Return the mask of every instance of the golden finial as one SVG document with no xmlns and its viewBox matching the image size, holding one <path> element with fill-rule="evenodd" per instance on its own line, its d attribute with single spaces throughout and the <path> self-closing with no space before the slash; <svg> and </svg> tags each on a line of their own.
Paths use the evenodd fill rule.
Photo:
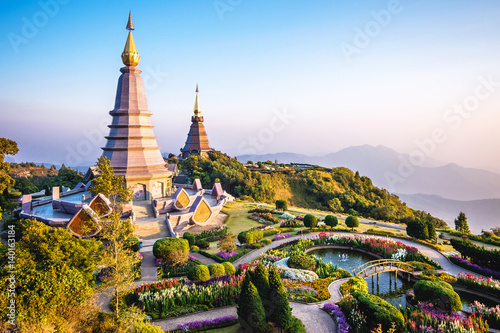
<svg viewBox="0 0 500 333">
<path fill-rule="evenodd" d="M 196 86 L 196 95 L 194 108 L 194 112 L 195 116 L 199 116 L 200 114 L 199 105 L 198 92 L 199 94 L 198 83 Z"/>
<path fill-rule="evenodd" d="M 124 50 L 121 55 L 122 61 L 126 66 L 137 66 L 139 62 L 140 58 L 133 38 L 132 31 L 134 28 L 131 16 L 131 12 L 129 12 L 129 17 L 128 22 L 126 28 L 129 32 L 128 36 Z"/>
</svg>

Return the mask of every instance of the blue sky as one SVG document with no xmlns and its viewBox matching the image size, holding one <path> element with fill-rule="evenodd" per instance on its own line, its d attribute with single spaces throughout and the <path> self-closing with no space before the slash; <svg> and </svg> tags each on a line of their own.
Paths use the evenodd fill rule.
<svg viewBox="0 0 500 333">
<path fill-rule="evenodd" d="M 132 10 L 135 27 L 134 36 L 141 58 L 140 64 L 146 84 L 149 107 L 162 152 L 179 152 L 186 139 L 193 107 L 195 84 L 200 83 L 200 103 L 211 145 L 231 155 L 288 151 L 310 154 L 330 153 L 352 145 L 384 145 L 401 152 L 411 153 L 425 150 L 426 146 L 418 143 L 433 141 L 426 157 L 468 166 L 500 171 L 500 133 L 497 129 L 499 123 L 500 83 L 500 5 L 495 1 L 297 1 L 293 0 L 149 1 L 108 1 L 44 0 L 38 1 L 1 1 L 0 8 L 3 29 L 0 37 L 2 82 L 0 93 L 0 136 L 17 140 L 21 150 L 16 159 L 72 165 L 96 160 L 100 154 L 114 102 L 122 52 L 127 33 L 125 29 L 128 11 Z M 470 111 L 458 113 L 454 107 L 465 103 Z M 442 131 L 441 140 L 434 140 L 432 132 Z M 474 99 L 479 88 L 481 99 Z M 345 51 L 357 50 L 348 57 Z"/>
</svg>

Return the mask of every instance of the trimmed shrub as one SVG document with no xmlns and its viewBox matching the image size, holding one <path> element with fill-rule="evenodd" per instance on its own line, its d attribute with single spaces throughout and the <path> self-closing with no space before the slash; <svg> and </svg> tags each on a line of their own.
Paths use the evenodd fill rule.
<svg viewBox="0 0 500 333">
<path fill-rule="evenodd" d="M 189 244 L 187 240 L 179 238 L 164 238 L 156 241 L 153 246 L 153 255 L 158 259 L 168 264 L 172 267 L 181 266 L 186 263 L 188 259 L 189 249 Z"/>
<path fill-rule="evenodd" d="M 272 240 L 270 239 L 263 239 L 258 243 L 261 243 L 265 245 L 268 245 L 272 243 Z"/>
<path fill-rule="evenodd" d="M 269 270 L 268 275 L 269 286 L 271 290 L 276 290 L 282 287 L 283 287 L 282 281 L 279 273 L 274 265 L 272 265 Z"/>
<path fill-rule="evenodd" d="M 454 291 L 452 286 L 447 282 L 435 280 L 419 280 L 414 286 L 415 300 L 422 302 L 430 302 L 436 307 L 449 312 L 454 312 L 462 310 L 462 304 L 459 295 Z"/>
<path fill-rule="evenodd" d="M 229 262 L 223 262 L 222 264 L 224 268 L 226 276 L 227 275 L 231 275 L 235 274 L 236 270 L 233 264 Z"/>
<path fill-rule="evenodd" d="M 201 249 L 206 249 L 210 248 L 210 243 L 207 241 L 203 239 L 201 239 L 196 241 L 196 246 L 197 246 Z"/>
<path fill-rule="evenodd" d="M 209 280 L 210 278 L 210 273 L 208 267 L 205 265 L 195 265 L 189 272 L 187 276 L 189 280 L 194 281 L 199 281 L 204 282 Z"/>
<path fill-rule="evenodd" d="M 294 255 L 289 258 L 288 262 L 288 266 L 292 268 L 294 268 L 308 270 L 314 271 L 316 264 L 316 262 L 314 258 L 305 255 L 299 254 L 298 255 Z"/>
<path fill-rule="evenodd" d="M 367 323 L 374 325 L 381 324 L 384 331 L 390 329 L 394 322 L 396 329 L 401 329 L 404 324 L 404 318 L 401 312 L 395 307 L 378 296 L 366 293 L 354 292 L 353 296 L 357 299 L 359 308 L 366 317 Z"/>
<path fill-rule="evenodd" d="M 194 234 L 190 232 L 185 232 L 183 236 L 183 240 L 184 239 L 188 240 L 190 246 L 191 246 L 195 245 L 196 241 Z"/>
<path fill-rule="evenodd" d="M 222 264 L 216 263 L 208 266 L 210 276 L 214 278 L 222 276 L 225 274 L 225 268 Z"/>
<path fill-rule="evenodd" d="M 356 292 L 361 293 L 368 293 L 368 285 L 366 281 L 361 277 L 357 276 L 353 277 L 352 277 L 346 282 L 341 285 L 340 288 L 341 293 L 345 296 L 349 294 L 352 294 Z"/>
<path fill-rule="evenodd" d="M 307 227 L 311 229 L 316 227 L 318 222 L 318 221 L 317 217 L 311 214 L 309 214 L 305 216 L 303 222 L 305 227 Z"/>
<path fill-rule="evenodd" d="M 327 215 L 324 220 L 324 223 L 329 226 L 332 227 L 334 227 L 338 225 L 338 218 L 336 216 L 332 215 Z"/>
<path fill-rule="evenodd" d="M 198 246 L 194 245 L 192 246 L 191 247 L 191 251 L 194 252 L 198 252 L 200 249 Z"/>
<path fill-rule="evenodd" d="M 415 219 L 417 220 L 408 221 L 406 230 L 408 235 L 415 238 L 423 240 L 432 239 L 436 238 L 436 233 L 434 225 L 430 221 Z"/>
<path fill-rule="evenodd" d="M 287 205 L 287 201 L 285 200 L 276 200 L 275 205 L 276 205 L 276 209 L 279 210 L 286 211 L 288 209 Z"/>
<path fill-rule="evenodd" d="M 129 238 L 126 241 L 126 246 L 131 250 L 135 252 L 139 251 L 140 247 L 139 240 L 137 237 L 134 236 Z"/>
<path fill-rule="evenodd" d="M 359 219 L 355 216 L 348 216 L 345 221 L 347 227 L 351 228 L 353 230 L 355 228 L 359 227 L 360 221 L 359 223 Z"/>
<path fill-rule="evenodd" d="M 239 233 L 238 235 L 238 239 L 240 243 L 247 244 L 251 244 L 262 239 L 264 236 L 263 230 L 259 229 L 251 229 L 253 230 L 244 231 Z"/>
</svg>

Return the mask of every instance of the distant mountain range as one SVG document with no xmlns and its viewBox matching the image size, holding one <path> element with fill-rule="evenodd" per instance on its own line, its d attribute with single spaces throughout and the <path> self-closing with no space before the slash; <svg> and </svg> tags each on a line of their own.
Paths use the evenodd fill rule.
<svg viewBox="0 0 500 333">
<path fill-rule="evenodd" d="M 402 194 L 398 194 L 402 202 L 406 202 L 409 207 L 420 210 L 424 210 L 446 221 L 450 227 L 454 228 L 454 220 L 458 215 L 460 211 L 464 212 L 468 219 L 468 225 L 473 233 L 478 234 L 483 230 L 489 231 L 493 226 L 500 226 L 500 199 L 492 199 L 468 201 L 460 201 L 447 199 L 434 195 L 416 194 L 410 195 Z"/>
<path fill-rule="evenodd" d="M 259 161 L 276 160 L 280 163 L 301 163 L 318 165 L 326 167 L 346 167 L 372 179 L 374 185 L 387 189 L 392 193 L 437 195 L 445 198 L 463 201 L 500 198 L 500 175 L 489 171 L 470 168 L 465 168 L 455 164 L 444 164 L 428 157 L 421 166 L 411 166 L 409 155 L 399 153 L 384 146 L 376 146 L 364 145 L 350 147 L 337 152 L 322 156 L 309 156 L 301 154 L 287 153 L 282 153 L 259 155 L 245 155 L 237 156 L 238 160 L 244 163 L 249 160 L 255 162 Z"/>
</svg>

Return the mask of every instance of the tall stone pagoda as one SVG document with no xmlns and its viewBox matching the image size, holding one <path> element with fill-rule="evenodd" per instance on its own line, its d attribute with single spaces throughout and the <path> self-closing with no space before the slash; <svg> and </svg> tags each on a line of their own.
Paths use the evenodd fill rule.
<svg viewBox="0 0 500 333">
<path fill-rule="evenodd" d="M 194 114 L 191 119 L 192 124 L 191 124 L 187 139 L 184 148 L 181 148 L 181 158 L 183 159 L 187 158 L 192 155 L 196 155 L 208 157 L 207 152 L 211 150 L 203 122 L 204 120 L 203 116 L 199 115 L 201 114 L 199 106 L 199 90 L 197 84 L 196 89 L 196 95 L 194 109 Z"/>
<path fill-rule="evenodd" d="M 166 196 L 170 192 L 172 181 L 172 172 L 168 170 L 156 140 L 151 122 L 152 112 L 148 108 L 143 80 L 140 75 L 142 71 L 137 67 L 140 57 L 136 47 L 132 33 L 134 29 L 130 12 L 126 29 L 130 31 L 121 58 L 125 67 L 120 69 L 122 74 L 119 78 L 114 109 L 109 112 L 112 117 L 112 123 L 108 126 L 110 130 L 103 153 L 111 162 L 111 166 L 117 175 L 124 176 L 127 187 L 132 187 L 134 192 L 134 199 L 147 200 Z"/>
</svg>

